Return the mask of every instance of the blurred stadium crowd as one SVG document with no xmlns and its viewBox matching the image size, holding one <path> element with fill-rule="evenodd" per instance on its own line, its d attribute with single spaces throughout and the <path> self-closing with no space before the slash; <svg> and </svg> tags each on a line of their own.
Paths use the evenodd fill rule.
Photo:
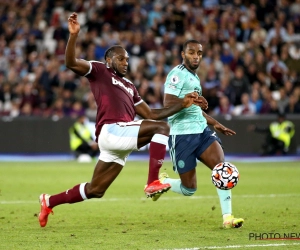
<svg viewBox="0 0 300 250">
<path fill-rule="evenodd" d="M 281 112 L 300 114 L 300 0 L 258 0 L 254 1 L 230 0 L 162 0 L 158 1 L 142 0 L 1 0 L 0 7 L 0 116 L 37 116 L 61 118 L 67 116 L 75 117 L 84 113 L 91 119 L 96 115 L 96 106 L 86 78 L 77 76 L 64 66 L 64 54 L 68 35 L 67 18 L 73 12 L 77 12 L 81 26 L 76 52 L 78 58 L 103 61 L 104 52 L 111 45 L 122 44 L 130 54 L 130 68 L 127 76 L 136 86 L 143 99 L 153 108 L 162 107 L 163 87 L 166 75 L 173 67 L 181 63 L 181 51 L 183 42 L 188 39 L 197 39 L 202 43 L 204 51 L 202 61 L 198 71 L 204 95 L 209 103 L 208 113 L 212 115 L 240 115 L 267 114 Z"/>
</svg>

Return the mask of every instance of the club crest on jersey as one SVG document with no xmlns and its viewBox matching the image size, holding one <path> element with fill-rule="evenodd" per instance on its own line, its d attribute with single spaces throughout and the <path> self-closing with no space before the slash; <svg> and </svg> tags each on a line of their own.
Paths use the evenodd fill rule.
<svg viewBox="0 0 300 250">
<path fill-rule="evenodd" d="M 176 74 L 175 76 L 172 76 L 171 79 L 171 83 L 173 84 L 177 84 L 179 82 L 179 78 Z"/>
<path fill-rule="evenodd" d="M 199 88 L 194 88 L 194 92 L 198 93 L 199 96 L 203 95 L 202 94 L 202 90 Z"/>
<path fill-rule="evenodd" d="M 127 92 L 133 96 L 134 94 L 132 89 L 131 88 L 127 88 L 121 81 L 119 81 L 113 77 L 112 78 L 112 82 L 114 85 L 118 85 L 125 89 Z"/>
</svg>

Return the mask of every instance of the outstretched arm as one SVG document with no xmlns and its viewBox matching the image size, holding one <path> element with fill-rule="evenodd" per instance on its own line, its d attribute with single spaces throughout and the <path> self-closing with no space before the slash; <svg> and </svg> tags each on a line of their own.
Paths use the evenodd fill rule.
<svg viewBox="0 0 300 250">
<path fill-rule="evenodd" d="M 79 75 L 83 76 L 88 73 L 88 72 L 90 68 L 90 64 L 86 61 L 81 59 L 77 59 L 75 56 L 76 52 L 75 53 L 76 43 L 77 37 L 80 30 L 80 25 L 77 20 L 77 13 L 72 13 L 68 19 L 68 28 L 70 33 L 68 42 L 66 47 L 65 56 L 65 63 L 67 68 L 71 69 L 71 70 Z"/>
<path fill-rule="evenodd" d="M 165 94 L 164 97 L 164 107 L 167 107 L 175 105 L 179 102 L 181 102 L 182 99 L 181 99 L 175 95 L 169 94 Z M 206 110 L 208 107 L 208 103 L 206 99 L 202 96 L 198 96 L 198 94 L 196 94 L 197 98 L 194 99 L 194 104 L 198 106 L 202 109 Z"/>
<path fill-rule="evenodd" d="M 168 117 L 176 113 L 184 108 L 186 108 L 197 102 L 197 100 L 198 94 L 194 92 L 192 93 L 187 94 L 184 98 L 178 98 L 177 102 L 172 103 L 167 106 L 165 104 L 164 108 L 160 109 L 152 109 L 144 102 L 143 102 L 135 107 L 136 112 L 137 114 L 145 119 L 147 119 L 160 120 Z"/>
<path fill-rule="evenodd" d="M 208 125 L 212 125 L 216 131 L 223 133 L 225 135 L 235 135 L 236 133 L 236 132 L 224 126 L 216 120 L 210 116 L 208 115 L 203 111 L 202 112 L 204 117 L 206 118 Z"/>
</svg>

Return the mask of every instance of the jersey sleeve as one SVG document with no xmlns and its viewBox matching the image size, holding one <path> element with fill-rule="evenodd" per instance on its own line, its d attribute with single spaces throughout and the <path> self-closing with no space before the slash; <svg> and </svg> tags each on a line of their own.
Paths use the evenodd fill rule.
<svg viewBox="0 0 300 250">
<path fill-rule="evenodd" d="M 166 81 L 164 85 L 164 90 L 165 94 L 171 94 L 177 96 L 179 96 L 181 91 L 182 90 L 185 79 L 184 75 L 179 71 L 175 69 L 168 74 Z"/>
<path fill-rule="evenodd" d="M 134 86 L 133 91 L 134 89 L 134 93 L 133 97 L 134 105 L 136 106 L 143 102 L 143 101 L 138 92 L 135 86 L 133 85 Z"/>
<path fill-rule="evenodd" d="M 94 80 L 103 74 L 103 73 L 106 68 L 105 64 L 101 62 L 95 61 L 88 61 L 89 65 L 90 63 L 90 68 L 88 72 L 85 76 L 86 77 L 91 80 Z"/>
</svg>

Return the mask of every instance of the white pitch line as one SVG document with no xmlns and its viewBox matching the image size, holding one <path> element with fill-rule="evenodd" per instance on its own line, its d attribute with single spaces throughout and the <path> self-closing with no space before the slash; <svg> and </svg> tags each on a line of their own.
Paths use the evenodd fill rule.
<svg viewBox="0 0 300 250">
<path fill-rule="evenodd" d="M 290 197 L 300 197 L 300 194 L 262 194 L 260 195 L 234 195 L 234 198 L 271 198 Z M 150 199 L 144 198 L 139 198 L 141 199 L 135 198 L 104 198 L 102 199 L 92 199 L 87 201 L 90 202 L 115 202 L 132 201 L 136 201 L 140 200 L 143 201 L 148 200 Z M 195 199 L 215 199 L 219 196 L 215 195 L 208 195 L 206 196 L 198 196 L 186 197 L 182 196 L 174 197 L 168 197 L 164 196 L 162 200 L 173 200 L 190 199 L 194 200 Z M 0 200 L 0 204 L 30 204 L 37 203 L 38 199 L 34 201 L 18 200 L 12 201 Z"/>
<path fill-rule="evenodd" d="M 262 244 L 244 245 L 238 245 L 220 246 L 207 246 L 203 247 L 187 248 L 182 248 L 170 249 L 173 250 L 194 250 L 211 249 L 226 249 L 243 248 L 261 247 L 274 247 L 291 246 L 299 246 L 300 244 L 300 243 L 280 243 L 278 244 Z M 167 250 L 169 249 L 165 249 L 163 250 Z"/>
</svg>

